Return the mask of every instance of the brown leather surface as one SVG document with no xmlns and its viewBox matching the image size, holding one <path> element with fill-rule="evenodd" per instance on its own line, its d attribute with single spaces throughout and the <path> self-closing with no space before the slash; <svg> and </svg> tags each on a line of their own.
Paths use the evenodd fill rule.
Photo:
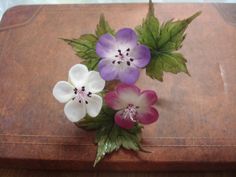
<svg viewBox="0 0 236 177">
<path fill-rule="evenodd" d="M 188 35 L 181 50 L 188 60 L 188 67 L 192 77 L 182 74 L 166 74 L 163 83 L 152 80 L 143 74 L 137 84 L 144 89 L 152 89 L 157 91 L 160 99 L 158 106 L 160 117 L 158 122 L 150 126 L 145 127 L 143 134 L 143 146 L 153 153 L 135 153 L 123 150 L 110 155 L 93 170 L 92 166 L 97 147 L 93 144 L 94 134 L 79 129 L 65 118 L 63 111 L 64 105 L 57 102 L 52 95 L 52 88 L 57 81 L 66 79 L 70 67 L 80 61 L 69 46 L 57 38 L 75 38 L 85 33 L 92 33 L 98 21 L 99 14 L 103 12 L 112 26 L 118 29 L 124 27 L 134 27 L 141 22 L 147 11 L 147 5 L 141 4 L 121 5 L 79 5 L 41 6 L 15 7 L 6 13 L 0 27 L 0 166 L 35 168 L 89 170 L 151 171 L 180 169 L 185 170 L 236 169 L 236 111 L 235 107 L 236 101 L 236 28 L 225 21 L 211 4 L 159 4 L 155 6 L 157 14 L 161 21 L 174 17 L 182 19 L 189 16 L 200 9 L 204 13 L 189 26 L 187 31 Z M 16 14 L 24 12 L 24 19 Z"/>
</svg>

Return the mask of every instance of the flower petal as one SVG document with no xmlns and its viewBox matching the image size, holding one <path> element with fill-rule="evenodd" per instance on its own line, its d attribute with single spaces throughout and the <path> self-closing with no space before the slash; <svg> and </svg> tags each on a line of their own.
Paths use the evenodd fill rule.
<svg viewBox="0 0 236 177">
<path fill-rule="evenodd" d="M 122 107 L 123 108 L 129 105 L 130 104 L 136 105 L 137 101 L 139 98 L 140 93 L 140 89 L 134 85 L 123 84 L 119 84 L 116 89 L 119 99 L 120 103 L 121 103 Z"/>
<path fill-rule="evenodd" d="M 138 45 L 131 51 L 130 56 L 130 57 L 134 59 L 133 63 L 138 67 L 142 68 L 146 66 L 150 61 L 151 56 L 149 48 L 143 45 Z"/>
<path fill-rule="evenodd" d="M 87 82 L 85 84 L 86 90 L 87 88 L 90 92 L 95 93 L 101 92 L 103 90 L 105 86 L 105 82 L 101 77 L 99 73 L 95 71 L 90 71 L 88 75 Z"/>
<path fill-rule="evenodd" d="M 139 69 L 134 67 L 128 67 L 124 69 L 119 72 L 119 80 L 124 83 L 127 84 L 133 84 L 138 80 L 140 73 Z"/>
<path fill-rule="evenodd" d="M 136 117 L 139 122 L 139 123 L 146 124 L 150 124 L 156 121 L 157 121 L 158 117 L 159 117 L 159 113 L 158 112 L 155 108 L 151 107 L 147 107 L 145 110 L 139 111 L 138 112 L 137 117 Z"/>
<path fill-rule="evenodd" d="M 108 93 L 104 96 L 105 103 L 110 107 L 115 110 L 119 110 L 125 107 L 127 105 L 125 104 L 124 106 L 124 104 L 120 98 L 118 96 L 116 91 L 112 91 Z"/>
<path fill-rule="evenodd" d="M 120 110 L 122 111 L 118 111 L 115 115 L 115 123 L 121 127 L 121 128 L 128 129 L 132 128 L 134 126 L 134 122 L 127 118 L 125 120 L 122 116 L 122 112 L 124 111 Z"/>
<path fill-rule="evenodd" d="M 142 92 L 141 91 L 141 96 L 139 97 L 138 104 L 139 106 L 144 107 L 153 105 L 157 102 L 158 98 L 155 92 L 151 90 L 146 90 Z"/>
<path fill-rule="evenodd" d="M 102 98 L 99 96 L 95 94 L 92 94 L 91 98 L 87 99 L 88 103 L 89 104 L 86 104 L 87 113 L 90 115 L 88 116 L 95 117 L 99 114 L 100 110 L 101 112 L 102 104 Z"/>
<path fill-rule="evenodd" d="M 118 48 L 122 50 L 123 51 L 129 48 L 129 49 L 133 49 L 137 44 L 137 36 L 136 34 L 132 29 L 128 28 L 125 28 L 121 29 L 117 32 L 115 38 L 116 36 L 117 45 L 118 43 Z"/>
<path fill-rule="evenodd" d="M 69 100 L 73 98 L 74 94 L 73 90 L 74 88 L 71 84 L 65 81 L 61 81 L 57 82 L 53 89 L 53 95 L 59 102 L 64 103 L 68 102 Z"/>
<path fill-rule="evenodd" d="M 115 56 L 116 48 L 116 41 L 114 37 L 112 35 L 108 34 L 106 34 L 102 35 L 99 39 L 99 40 L 96 45 L 96 51 L 97 55 L 101 57 L 102 58 L 109 58 L 113 56 L 113 57 Z"/>
<path fill-rule="evenodd" d="M 117 79 L 118 73 L 118 72 L 114 65 L 113 65 L 111 60 L 107 59 L 104 59 L 100 60 L 100 61 L 98 65 L 98 69 L 100 73 L 100 74 L 103 79 L 108 81 Z"/>
<path fill-rule="evenodd" d="M 87 79 L 88 75 L 88 70 L 86 66 L 82 64 L 75 64 L 77 65 L 72 66 L 70 70 L 69 71 L 69 81 L 76 87 L 80 87 L 84 85 Z"/>
<path fill-rule="evenodd" d="M 75 100 L 72 100 L 70 101 L 66 104 L 64 108 L 64 112 L 67 118 L 72 122 L 77 122 L 83 118 L 86 114 L 86 110 L 85 103 L 79 103 L 79 102 Z"/>
</svg>

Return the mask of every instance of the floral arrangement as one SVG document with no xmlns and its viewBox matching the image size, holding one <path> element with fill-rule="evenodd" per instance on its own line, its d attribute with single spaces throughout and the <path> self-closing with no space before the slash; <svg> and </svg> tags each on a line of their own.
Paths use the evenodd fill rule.
<svg viewBox="0 0 236 177">
<path fill-rule="evenodd" d="M 69 71 L 69 77 L 68 81 L 61 81 L 57 82 L 53 89 L 53 95 L 60 103 L 65 103 L 64 112 L 67 118 L 74 123 L 80 128 L 87 130 L 96 130 L 96 135 L 95 142 L 98 146 L 94 166 L 107 154 L 119 150 L 120 147 L 130 150 L 147 152 L 142 148 L 140 135 L 144 125 L 150 124 L 158 120 L 159 114 L 156 108 L 158 97 L 154 90 L 141 90 L 135 84 L 139 78 L 140 70 L 145 69 L 148 76 L 159 81 L 163 81 L 163 73 L 166 72 L 178 73 L 183 72 L 189 75 L 186 64 L 187 61 L 181 53 L 176 51 L 182 47 L 182 43 L 186 36 L 185 31 L 190 22 L 198 16 L 200 12 L 196 13 L 187 19 L 174 21 L 170 20 L 160 25 L 159 21 L 154 14 L 153 2 L 149 1 L 149 10 L 147 15 L 141 25 L 137 26 L 134 30 L 130 28 L 123 28 L 115 32 L 102 15 L 96 29 L 95 34 L 85 34 L 76 39 L 62 39 L 66 42 L 75 50 L 76 54 L 83 60 L 83 64 L 75 64 Z"/>
</svg>

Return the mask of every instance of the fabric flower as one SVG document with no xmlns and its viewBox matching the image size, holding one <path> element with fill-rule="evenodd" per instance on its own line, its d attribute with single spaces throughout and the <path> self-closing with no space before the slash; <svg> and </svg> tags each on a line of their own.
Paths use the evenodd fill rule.
<svg viewBox="0 0 236 177">
<path fill-rule="evenodd" d="M 115 90 L 110 92 L 106 94 L 104 98 L 107 105 L 113 109 L 118 111 L 115 115 L 115 121 L 119 126 L 123 128 L 128 129 L 132 128 L 135 122 L 137 122 L 143 124 L 149 124 L 154 122 L 158 119 L 159 115 L 157 111 L 153 106 L 157 101 L 157 96 L 155 92 L 150 90 L 146 90 L 141 92 L 139 88 L 133 85 L 121 84 L 117 86 Z"/>
<path fill-rule="evenodd" d="M 90 117 L 96 117 L 99 113 L 101 109 L 102 105 L 102 98 L 96 94 L 102 91 L 105 85 L 105 81 L 101 78 L 98 72 L 94 71 L 89 71 L 85 65 L 79 64 L 75 64 L 69 71 L 69 82 L 61 81 L 57 82 L 53 89 L 53 95 L 58 101 L 62 103 L 66 103 L 64 110 L 65 114 L 70 121 L 75 122 L 79 121 L 81 119 L 86 116 L 86 112 Z"/>
<path fill-rule="evenodd" d="M 96 45 L 96 51 L 97 55 L 101 57 L 101 59 L 98 65 L 98 69 L 102 78 L 109 81 L 112 80 L 119 80 L 124 83 L 128 84 L 132 84 L 136 82 L 139 77 L 140 72 L 139 70 L 144 67 L 149 63 L 150 59 L 150 52 L 149 48 L 143 45 L 137 44 L 137 37 L 135 33 L 132 29 L 127 28 L 123 28 L 116 33 L 115 37 L 109 34 L 105 34 L 100 37 Z"/>
</svg>

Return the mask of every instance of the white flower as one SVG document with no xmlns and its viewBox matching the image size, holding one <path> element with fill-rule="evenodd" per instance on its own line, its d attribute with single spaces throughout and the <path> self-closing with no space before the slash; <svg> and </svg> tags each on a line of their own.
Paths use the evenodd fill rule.
<svg viewBox="0 0 236 177">
<path fill-rule="evenodd" d="M 61 103 L 66 103 L 64 110 L 65 114 L 69 120 L 73 122 L 77 122 L 81 119 L 86 116 L 86 112 L 90 117 L 96 117 L 99 113 L 102 107 L 103 102 L 101 97 L 95 93 L 101 92 L 104 88 L 105 82 L 100 76 L 98 72 L 94 71 L 89 71 L 85 65 L 80 64 L 76 64 L 70 69 L 69 74 L 69 82 L 61 81 L 57 82 L 53 89 L 53 94 L 56 99 Z"/>
</svg>

